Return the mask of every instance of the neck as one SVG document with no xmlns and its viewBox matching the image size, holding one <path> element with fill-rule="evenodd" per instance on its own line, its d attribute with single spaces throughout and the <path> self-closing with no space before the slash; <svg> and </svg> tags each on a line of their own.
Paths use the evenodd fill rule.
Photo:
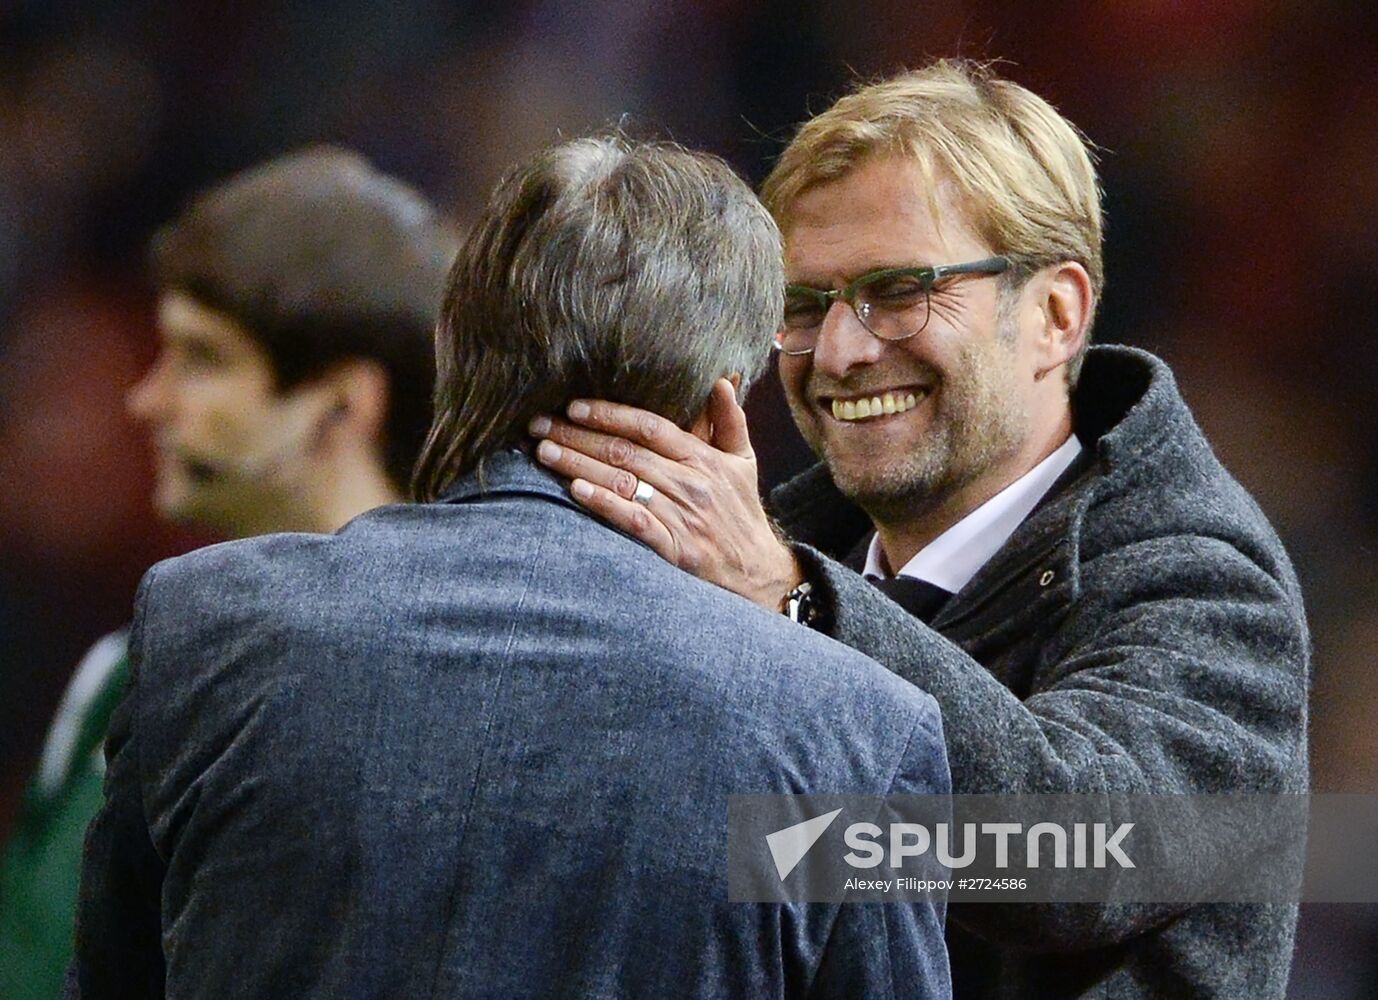
<svg viewBox="0 0 1378 1000">
<path fill-rule="evenodd" d="M 1044 434 L 1032 436 L 1010 460 L 992 467 L 982 474 L 952 489 L 938 489 L 917 503 L 910 503 L 902 512 L 869 511 L 890 573 L 897 572 L 925 547 L 988 501 L 1025 475 L 1067 441 L 1073 431 L 1069 412 Z"/>
<path fill-rule="evenodd" d="M 321 497 L 309 514 L 313 526 L 304 530 L 323 532 L 334 532 L 359 515 L 380 506 L 402 502 L 404 498 L 379 469 L 377 477 L 361 478 Z"/>
<path fill-rule="evenodd" d="M 376 507 L 404 501 L 404 497 L 388 477 L 379 461 L 371 455 L 359 455 L 352 458 L 337 458 L 320 464 L 308 481 L 300 481 L 282 490 L 273 501 L 265 502 L 260 509 L 246 512 L 233 533 L 239 538 L 279 532 L 333 533 L 355 517 Z"/>
</svg>

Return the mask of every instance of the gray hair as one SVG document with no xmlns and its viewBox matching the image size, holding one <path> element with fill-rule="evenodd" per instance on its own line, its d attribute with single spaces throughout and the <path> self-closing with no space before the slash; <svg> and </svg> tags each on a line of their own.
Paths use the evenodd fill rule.
<svg viewBox="0 0 1378 1000">
<path fill-rule="evenodd" d="M 450 271 L 437 332 L 436 416 L 412 484 L 417 499 L 435 500 L 454 479 L 479 467 L 485 457 L 510 446 L 529 447 L 525 426 L 536 413 L 556 411 L 575 397 L 602 398 L 650 409 L 685 427 L 701 413 L 716 379 L 740 374 L 743 392 L 765 365 L 772 336 L 781 323 L 784 278 L 779 230 L 746 184 L 721 159 L 668 143 L 637 142 L 615 134 L 567 142 L 540 153 L 501 181 Z"/>
</svg>

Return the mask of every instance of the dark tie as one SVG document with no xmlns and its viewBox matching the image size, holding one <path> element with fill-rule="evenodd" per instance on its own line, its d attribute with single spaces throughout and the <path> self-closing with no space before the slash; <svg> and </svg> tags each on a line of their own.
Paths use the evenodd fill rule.
<svg viewBox="0 0 1378 1000">
<path fill-rule="evenodd" d="M 932 583 L 908 577 L 901 576 L 888 579 L 869 579 L 871 583 L 914 616 L 926 623 L 931 623 L 939 611 L 952 596 L 950 592 Z"/>
</svg>

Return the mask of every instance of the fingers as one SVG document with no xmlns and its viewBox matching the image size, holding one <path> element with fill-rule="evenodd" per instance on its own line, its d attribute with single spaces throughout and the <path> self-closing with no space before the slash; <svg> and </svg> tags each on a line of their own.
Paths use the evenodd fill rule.
<svg viewBox="0 0 1378 1000">
<path fill-rule="evenodd" d="M 754 457 L 748 433 L 745 412 L 737 401 L 735 388 L 729 380 L 724 378 L 717 381 L 711 390 L 708 403 L 709 419 L 713 429 L 713 444 L 720 450 L 746 458 Z"/>
<path fill-rule="evenodd" d="M 652 512 L 651 507 L 669 502 L 659 495 L 653 497 L 649 506 L 627 499 L 609 489 L 583 479 L 575 479 L 571 484 L 570 491 L 575 500 L 583 507 L 609 524 L 647 545 L 662 558 L 674 565 L 678 565 L 680 554 L 672 533 Z"/>
<path fill-rule="evenodd" d="M 679 428 L 672 422 L 652 412 L 625 405 L 601 401 L 577 400 L 567 406 L 568 418 L 574 423 L 634 442 L 674 462 L 679 462 L 689 457 L 694 447 L 701 444 L 693 435 Z"/>
<path fill-rule="evenodd" d="M 673 465 L 654 453 L 623 439 L 572 426 L 561 421 L 548 421 L 541 435 L 544 439 L 536 448 L 536 457 L 542 464 L 568 479 L 584 479 L 630 500 L 635 488 L 637 478 L 644 479 L 660 491 L 672 490 Z M 529 428 L 534 435 L 538 429 L 539 417 Z"/>
</svg>

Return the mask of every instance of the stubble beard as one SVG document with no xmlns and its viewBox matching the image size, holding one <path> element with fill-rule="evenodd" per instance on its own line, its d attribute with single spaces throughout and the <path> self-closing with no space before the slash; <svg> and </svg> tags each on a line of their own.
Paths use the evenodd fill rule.
<svg viewBox="0 0 1378 1000">
<path fill-rule="evenodd" d="M 839 461 L 840 456 L 831 456 L 820 428 L 815 427 L 806 436 L 810 445 L 828 466 L 837 489 L 879 525 L 898 525 L 927 515 L 952 502 L 962 490 L 1020 449 L 1028 430 L 1028 414 L 1011 388 L 1012 343 L 1002 336 L 989 354 L 966 351 L 957 370 L 963 373 L 958 380 L 950 377 L 938 380 L 925 404 L 937 408 L 922 438 L 907 454 L 853 456 L 850 462 Z"/>
</svg>

